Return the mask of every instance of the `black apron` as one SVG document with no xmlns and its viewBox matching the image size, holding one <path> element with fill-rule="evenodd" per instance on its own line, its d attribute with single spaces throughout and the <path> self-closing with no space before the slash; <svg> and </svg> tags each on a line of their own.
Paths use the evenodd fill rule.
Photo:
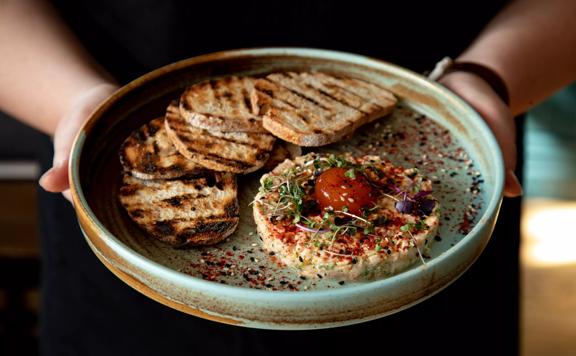
<svg viewBox="0 0 576 356">
<path fill-rule="evenodd" d="M 353 326 L 313 331 L 270 331 L 228 326 L 186 315 L 150 300 L 119 280 L 101 264 L 89 249 L 80 232 L 71 205 L 58 195 L 40 192 L 40 205 L 42 236 L 42 283 L 41 352 L 46 355 L 310 355 L 382 353 L 468 355 L 495 353 L 509 355 L 518 354 L 518 258 L 520 199 L 506 200 L 492 240 L 479 260 L 456 282 L 434 297 L 405 311 L 374 321 Z M 56 1 L 63 16 L 97 60 L 121 82 L 126 82 L 148 71 L 177 60 L 204 53 L 228 49 L 262 46 L 299 46 L 343 50 L 377 57 L 419 71 L 429 69 L 445 55 L 456 56 L 464 49 L 502 5 L 499 1 L 485 1 L 472 6 L 467 2 L 443 3 L 439 2 L 355 1 L 345 3 L 324 1 L 238 1 L 230 3 L 212 0 L 202 1 Z M 42 167 L 47 170 L 51 161 L 51 144 L 46 140 Z"/>
</svg>

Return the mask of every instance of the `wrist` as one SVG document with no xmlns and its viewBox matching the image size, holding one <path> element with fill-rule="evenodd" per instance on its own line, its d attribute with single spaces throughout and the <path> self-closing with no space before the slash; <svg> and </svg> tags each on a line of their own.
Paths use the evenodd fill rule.
<svg viewBox="0 0 576 356">
<path fill-rule="evenodd" d="M 460 74 L 455 77 L 467 78 L 471 78 L 471 75 L 480 79 L 491 88 L 491 91 L 495 93 L 508 108 L 510 105 L 510 100 L 508 88 L 505 82 L 497 72 L 488 66 L 477 62 L 461 60 L 454 61 L 448 57 L 446 57 L 437 63 L 429 78 L 444 83 L 449 83 L 453 80 L 445 78 L 454 78 L 453 73 L 466 73 L 469 75 Z"/>
<path fill-rule="evenodd" d="M 452 91 L 469 103 L 484 117 L 497 117 L 502 116 L 495 112 L 506 110 L 504 111 L 510 112 L 506 104 L 486 81 L 482 78 L 472 73 L 456 71 L 447 74 L 441 77 L 438 82 Z"/>
<path fill-rule="evenodd" d="M 60 118 L 53 133 L 55 150 L 54 165 L 62 164 L 67 158 L 73 139 L 84 123 L 99 105 L 117 90 L 118 86 L 110 82 L 102 82 L 87 86 L 81 90 L 72 98 L 70 98 L 69 104 Z"/>
<path fill-rule="evenodd" d="M 70 101 L 69 109 L 82 102 L 88 98 L 97 97 L 108 96 L 117 90 L 119 86 L 113 82 L 103 81 L 98 82 L 90 83 L 82 87 Z"/>
<path fill-rule="evenodd" d="M 66 121 L 65 118 L 73 113 L 76 115 L 80 112 L 87 117 L 95 107 L 107 98 L 118 89 L 118 85 L 112 82 L 104 81 L 92 83 L 86 85 L 75 94 L 70 100 L 58 124 L 59 127 L 62 123 L 62 121 Z"/>
</svg>

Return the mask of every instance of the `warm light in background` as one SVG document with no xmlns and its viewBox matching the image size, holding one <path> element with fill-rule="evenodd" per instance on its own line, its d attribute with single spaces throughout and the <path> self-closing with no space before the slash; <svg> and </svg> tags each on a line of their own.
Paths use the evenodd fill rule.
<svg viewBox="0 0 576 356">
<path fill-rule="evenodd" d="M 522 232 L 523 236 L 522 245 L 522 257 L 525 264 L 529 266 L 554 266 L 572 264 L 576 264 L 576 202 L 570 201 L 533 199 L 525 203 L 522 221 Z"/>
</svg>

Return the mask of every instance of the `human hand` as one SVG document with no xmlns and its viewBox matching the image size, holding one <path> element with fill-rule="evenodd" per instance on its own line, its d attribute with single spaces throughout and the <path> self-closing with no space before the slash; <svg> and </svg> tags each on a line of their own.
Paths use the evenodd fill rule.
<svg viewBox="0 0 576 356">
<path fill-rule="evenodd" d="M 445 75 L 438 81 L 442 84 L 454 92 L 469 103 L 484 118 L 488 125 L 492 130 L 502 150 L 506 172 L 504 194 L 507 197 L 516 197 L 522 195 L 522 188 L 514 172 L 516 165 L 516 137 L 515 126 L 512 115 L 508 107 L 486 82 L 481 78 L 472 73 L 455 71 Z"/>
<path fill-rule="evenodd" d="M 73 142 L 81 127 L 95 108 L 103 101 L 111 95 L 118 87 L 110 83 L 103 83 L 98 85 L 91 87 L 79 93 L 73 101 L 69 109 L 59 121 L 53 138 L 54 146 L 53 167 L 43 174 L 39 182 L 40 186 L 47 191 L 61 193 L 71 202 L 71 196 L 69 191 L 68 168 L 69 157 Z"/>
</svg>

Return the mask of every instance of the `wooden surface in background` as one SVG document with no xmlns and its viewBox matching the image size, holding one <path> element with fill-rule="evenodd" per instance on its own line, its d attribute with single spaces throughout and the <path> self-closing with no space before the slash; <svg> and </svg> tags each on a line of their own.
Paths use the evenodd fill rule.
<svg viewBox="0 0 576 356">
<path fill-rule="evenodd" d="M 576 264 L 566 266 L 540 267 L 524 266 L 522 272 L 523 276 L 522 281 L 523 296 L 521 302 L 523 319 L 521 325 L 522 344 L 523 356 L 553 355 L 558 356 L 571 356 L 576 354 Z"/>
<path fill-rule="evenodd" d="M 38 355 L 38 317 L 40 301 L 39 278 L 40 265 L 39 260 L 39 241 L 38 237 L 36 181 L 0 181 L 0 351 L 0 355 L 9 354 L 13 350 L 19 350 L 18 355 Z"/>
<path fill-rule="evenodd" d="M 0 257 L 19 258 L 37 257 L 39 254 L 39 246 L 37 216 L 37 207 L 36 192 L 37 182 L 20 181 L 2 181 L 0 187 Z"/>
</svg>

